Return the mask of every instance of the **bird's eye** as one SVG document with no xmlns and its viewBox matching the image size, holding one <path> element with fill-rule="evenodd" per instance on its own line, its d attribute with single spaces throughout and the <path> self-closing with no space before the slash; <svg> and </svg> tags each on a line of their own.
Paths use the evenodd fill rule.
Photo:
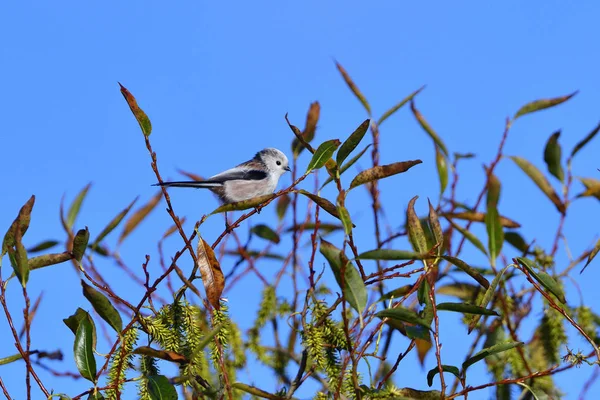
<svg viewBox="0 0 600 400">
<path fill-rule="evenodd" d="M 276 163 L 279 167 L 281 165 L 281 161 L 276 161 Z"/>
</svg>

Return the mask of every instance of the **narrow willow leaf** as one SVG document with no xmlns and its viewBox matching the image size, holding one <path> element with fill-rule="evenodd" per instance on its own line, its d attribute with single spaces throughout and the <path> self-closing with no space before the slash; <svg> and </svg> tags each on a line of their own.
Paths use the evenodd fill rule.
<svg viewBox="0 0 600 400">
<path fill-rule="evenodd" d="M 440 183 L 440 196 L 443 194 L 447 186 L 449 174 L 447 160 L 442 153 L 437 145 L 435 146 L 436 158 L 436 166 Z"/>
<path fill-rule="evenodd" d="M 378 301 L 378 302 L 393 299 L 398 299 L 403 297 L 407 294 L 413 289 L 413 285 L 409 284 L 393 290 L 384 294 Z"/>
<path fill-rule="evenodd" d="M 167 351 L 163 350 L 155 349 L 149 346 L 140 346 L 132 351 L 133 354 L 145 355 L 154 358 L 165 360 L 167 361 L 182 364 L 190 362 L 184 355 L 177 353 L 173 351 Z"/>
<path fill-rule="evenodd" d="M 150 120 L 143 110 L 139 107 L 135 98 L 124 86 L 119 83 L 121 93 L 125 99 L 138 123 L 144 135 L 147 137 L 151 134 L 152 126 Z"/>
<path fill-rule="evenodd" d="M 415 106 L 414 101 L 411 101 L 411 110 L 413 114 L 421 126 L 425 131 L 432 139 L 446 157 L 450 156 L 449 155 L 448 151 L 444 143 L 418 110 L 417 110 Z"/>
<path fill-rule="evenodd" d="M 318 230 L 325 233 L 329 233 L 340 230 L 343 230 L 344 228 L 341 224 L 323 223 L 320 222 L 318 226 Z M 287 232 L 293 232 L 297 230 L 308 231 L 314 231 L 316 224 L 314 223 L 307 223 L 301 224 L 295 226 L 291 226 L 285 230 Z"/>
<path fill-rule="evenodd" d="M 264 251 L 252 250 L 245 250 L 243 253 L 249 257 L 257 259 L 260 258 L 278 260 L 283 260 L 287 259 L 283 255 L 274 253 L 264 253 Z M 242 256 L 242 252 L 238 250 L 225 250 L 225 254 L 229 255 Z"/>
<path fill-rule="evenodd" d="M 79 213 L 84 200 L 91 186 L 91 182 L 81 190 L 72 203 L 67 213 L 66 223 L 69 229 L 73 229 L 72 228 Z"/>
<path fill-rule="evenodd" d="M 561 156 L 562 152 L 558 139 L 562 131 L 558 130 L 550 136 L 546 144 L 544 152 L 544 160 L 547 165 L 548 171 L 560 181 L 564 183 L 564 173 L 563 168 L 561 164 Z"/>
<path fill-rule="evenodd" d="M 523 342 L 510 342 L 506 343 L 502 343 L 483 349 L 471 357 L 466 360 L 462 365 L 463 372 L 466 371 L 468 367 L 482 360 L 491 355 L 492 355 L 507 351 L 516 347 L 523 345 Z"/>
<path fill-rule="evenodd" d="M 200 272 L 207 296 L 208 300 L 215 309 L 220 309 L 220 298 L 224 288 L 225 283 L 225 279 L 219 263 L 211 247 L 203 238 L 199 237 L 197 248 L 197 266 Z"/>
<path fill-rule="evenodd" d="M 336 61 L 336 66 L 348 86 L 353 93 L 361 103 L 366 110 L 369 116 L 371 115 L 371 111 L 370 106 L 366 99 L 352 80 L 344 68 Z"/>
<path fill-rule="evenodd" d="M 478 286 L 460 282 L 461 283 L 454 283 L 440 286 L 436 286 L 436 294 L 440 294 L 457 297 L 459 299 L 463 301 L 471 301 L 475 299 L 477 295 L 482 289 Z"/>
<path fill-rule="evenodd" d="M 106 296 L 89 285 L 85 281 L 81 280 L 82 290 L 83 288 L 83 294 L 93 307 L 100 317 L 106 321 L 119 335 L 123 328 L 123 325 L 121 317 L 119 313 Z"/>
<path fill-rule="evenodd" d="M 394 106 L 387 111 L 381 116 L 377 122 L 377 125 L 381 125 L 385 120 L 391 116 L 401 108 L 407 103 L 412 100 L 415 96 L 425 88 L 425 85 L 424 85 L 406 97 Z"/>
<path fill-rule="evenodd" d="M 350 235 L 352 232 L 353 224 L 351 220 L 350 215 L 344 204 L 346 192 L 343 190 L 341 190 L 338 196 L 337 201 L 337 209 L 339 213 L 344 229 L 346 235 Z"/>
<path fill-rule="evenodd" d="M 585 197 L 592 196 L 600 200 L 600 181 L 592 178 L 577 177 L 585 187 L 587 189 L 576 197 Z"/>
<path fill-rule="evenodd" d="M 313 102 L 310 106 L 307 114 L 305 127 L 303 132 L 300 133 L 306 143 L 310 143 L 314 138 L 318 121 L 320 114 L 320 104 L 317 102 Z M 296 158 L 305 148 L 298 138 L 294 138 L 292 145 L 292 152 Z"/>
<path fill-rule="evenodd" d="M 362 140 L 366 133 L 370 125 L 370 120 L 366 119 L 348 138 L 341 146 L 338 152 L 337 151 L 336 161 L 338 165 L 342 165 L 345 160 L 351 153 L 359 144 Z"/>
<path fill-rule="evenodd" d="M 428 199 L 429 207 L 429 213 L 428 218 L 430 227 L 435 241 L 434 245 L 437 245 L 436 253 L 439 257 L 442 253 L 444 241 L 443 233 L 437 214 L 430 201 Z"/>
<path fill-rule="evenodd" d="M 377 249 L 361 253 L 357 258 L 363 260 L 416 260 L 424 258 L 417 253 L 410 251 L 387 249 Z"/>
<path fill-rule="evenodd" d="M 118 243 L 121 244 L 126 237 L 143 221 L 158 204 L 160 202 L 162 195 L 162 191 L 159 191 L 150 199 L 148 203 L 141 207 L 132 215 L 128 219 L 125 223 L 123 230 L 119 236 Z"/>
<path fill-rule="evenodd" d="M 424 307 L 420 314 L 421 319 L 426 322 L 426 326 L 431 326 L 434 316 L 433 308 L 433 304 L 430 297 L 431 287 L 429 283 L 428 279 L 423 279 L 418 289 L 417 293 L 417 297 L 419 304 L 424 305 Z"/>
<path fill-rule="evenodd" d="M 349 189 L 359 186 L 366 183 L 381 179 L 401 173 L 405 172 L 415 165 L 422 163 L 422 160 L 412 160 L 410 161 L 398 162 L 391 164 L 373 167 L 359 173 L 352 181 Z"/>
<path fill-rule="evenodd" d="M 87 400 L 105 400 L 105 398 L 98 390 L 97 392 L 93 392 L 88 395 Z M 71 400 L 68 396 L 66 399 L 67 400 Z M 61 398 L 60 400 L 62 400 Z"/>
<path fill-rule="evenodd" d="M 566 211 L 566 207 L 561 201 L 557 194 L 554 190 L 549 182 L 543 174 L 532 164 L 528 161 L 520 157 L 513 156 L 509 157 L 523 170 L 542 191 L 553 203 L 560 212 L 564 215 Z"/>
<path fill-rule="evenodd" d="M 360 313 L 365 309 L 367 300 L 367 290 L 361 277 L 355 266 L 350 262 L 340 249 L 336 248 L 333 244 L 321 239 L 320 251 L 327 260 L 330 266 L 338 284 L 342 291 L 344 297 L 353 308 Z"/>
<path fill-rule="evenodd" d="M 496 311 L 470 304 L 462 303 L 456 303 L 446 302 L 444 303 L 440 303 L 436 306 L 437 310 L 457 312 L 467 314 L 475 314 L 493 316 L 500 316 Z"/>
<path fill-rule="evenodd" d="M 161 238 L 161 241 L 164 240 L 170 236 L 178 230 L 177 224 L 172 224 L 165 232 Z M 186 221 L 186 217 L 184 217 L 179 220 L 181 226 L 183 226 L 184 225 Z"/>
<path fill-rule="evenodd" d="M 517 382 L 515 383 L 523 387 L 529 391 L 533 397 L 534 400 L 551 400 L 551 398 L 541 389 L 537 388 L 533 388 L 522 382 Z M 526 397 L 522 395 L 518 398 L 523 398 Z"/>
<path fill-rule="evenodd" d="M 527 258 L 523 257 L 518 257 L 517 260 L 528 272 L 531 276 L 547 290 L 555 296 L 560 301 L 564 304 L 566 303 L 564 292 L 558 283 L 549 275 L 545 272 L 541 270 L 536 271 L 535 268 L 537 268 L 535 262 Z"/>
<path fill-rule="evenodd" d="M 380 318 L 389 318 L 393 320 L 410 323 L 416 325 L 420 325 L 428 329 L 429 329 L 430 325 L 428 325 L 427 321 L 422 318 L 415 312 L 409 309 L 399 306 L 398 307 L 382 310 L 374 315 Z"/>
<path fill-rule="evenodd" d="M 451 263 L 466 273 L 474 279 L 483 287 L 486 289 L 488 289 L 490 285 L 489 281 L 475 269 L 467 264 L 467 263 L 455 257 L 449 256 L 442 256 L 442 258 Z"/>
<path fill-rule="evenodd" d="M 35 197 L 33 194 L 28 201 L 22 206 L 16 218 L 11 225 L 5 235 L 3 241 L 2 246 L 2 250 L 0 254 L 0 258 L 6 254 L 8 247 L 15 246 L 15 235 L 17 228 L 20 232 L 21 237 L 24 236 L 29 226 L 31 218 L 31 214 L 35 201 Z"/>
<path fill-rule="evenodd" d="M 442 365 L 442 370 L 445 372 L 449 372 L 456 376 L 456 378 L 460 379 L 460 372 L 458 368 L 454 366 L 446 365 Z M 427 381 L 430 388 L 433 384 L 433 380 L 435 376 L 439 373 L 439 368 L 436 366 L 429 371 L 427 375 Z"/>
<path fill-rule="evenodd" d="M 68 328 L 75 334 L 76 334 L 80 324 L 83 319 L 87 319 L 90 323 L 92 327 L 92 348 L 95 349 L 97 340 L 95 325 L 91 317 L 88 312 L 84 311 L 82 308 L 78 308 L 75 313 L 67 318 L 63 319 L 63 321 Z"/>
<path fill-rule="evenodd" d="M 74 348 L 74 356 L 77 367 L 82 377 L 96 383 L 96 363 L 93 351 L 94 329 L 90 318 L 83 318 L 80 322 L 75 335 Z"/>
<path fill-rule="evenodd" d="M 244 210 L 257 207 L 270 200 L 276 196 L 273 194 L 268 194 L 266 195 L 258 196 L 253 198 L 237 202 L 225 204 L 219 207 L 213 211 L 210 215 L 226 212 L 240 210 Z"/>
<path fill-rule="evenodd" d="M 19 226 L 17 226 L 14 239 L 15 241 L 14 250 L 12 246 L 8 248 L 9 259 L 14 271 L 14 273 L 17 277 L 23 288 L 25 288 L 27 284 L 29 278 L 29 274 L 30 270 L 29 263 L 27 252 L 22 243 L 21 231 Z"/>
<path fill-rule="evenodd" d="M 579 92 L 577 90 L 571 94 L 565 96 L 548 99 L 542 99 L 531 102 L 521 107 L 517 112 L 513 118 L 514 121 L 521 116 L 541 110 L 556 106 L 568 100 Z"/>
<path fill-rule="evenodd" d="M 406 336 L 410 339 L 421 339 L 416 342 L 431 342 L 431 332 L 426 328 L 421 325 L 412 325 L 414 326 L 399 324 L 403 326 L 406 333 Z M 417 344 L 419 355 L 420 360 L 421 358 L 421 350 Z M 425 353 L 426 354 L 428 350 L 426 350 Z M 389 320 L 388 323 L 389 325 Z"/>
<path fill-rule="evenodd" d="M 294 192 L 302 194 L 308 197 L 313 201 L 320 207 L 328 213 L 336 218 L 340 219 L 339 213 L 335 205 L 328 200 L 301 189 Z"/>
<path fill-rule="evenodd" d="M 483 308 L 487 308 L 487 307 L 493 298 L 497 287 L 504 274 L 508 268 L 508 266 L 500 271 L 496 276 L 486 291 L 484 295 L 479 304 L 479 306 Z M 482 315 L 473 315 L 468 325 L 468 333 L 470 334 L 477 325 Z"/>
<path fill-rule="evenodd" d="M 81 262 L 88 244 L 89 238 L 89 231 L 87 227 L 84 229 L 82 229 L 77 232 L 73 240 L 72 247 L 72 256 L 77 262 Z"/>
<path fill-rule="evenodd" d="M 600 240 L 598 240 L 595 245 L 593 249 L 588 256 L 586 263 L 580 273 L 584 273 L 583 272 L 600 251 Z"/>
<path fill-rule="evenodd" d="M 355 156 L 352 158 L 342 166 L 341 167 L 339 171 L 339 175 L 341 176 L 344 172 L 358 161 L 366 151 L 372 144 L 369 144 Z M 320 189 L 321 190 L 322 189 L 328 184 L 333 181 L 334 178 L 331 176 L 327 178 L 327 179 L 322 185 Z"/>
<path fill-rule="evenodd" d="M 276 211 L 279 221 L 283 220 L 284 217 L 289 206 L 291 202 L 291 197 L 287 194 L 286 194 L 279 197 L 276 204 Z"/>
<path fill-rule="evenodd" d="M 304 139 L 302 131 L 297 127 L 296 126 L 291 124 L 288 118 L 288 114 L 286 112 L 285 118 L 288 125 L 294 134 L 296 138 L 295 140 L 297 140 L 304 148 L 308 149 L 310 153 L 314 154 L 315 150 L 308 142 Z M 297 153 L 294 153 L 294 156 L 297 157 Z"/>
<path fill-rule="evenodd" d="M 488 237 L 488 247 L 490 258 L 492 265 L 495 265 L 495 260 L 500 254 L 504 240 L 503 229 L 501 224 L 499 215 L 495 207 L 488 207 L 485 220 Z"/>
<path fill-rule="evenodd" d="M 4 365 L 9 364 L 15 361 L 21 360 L 22 359 L 22 355 L 19 353 L 18 353 L 11 356 L 0 358 L 0 365 Z"/>
<path fill-rule="evenodd" d="M 576 144 L 571 153 L 571 159 L 588 143 L 591 141 L 600 130 L 600 122 L 583 140 Z"/>
<path fill-rule="evenodd" d="M 482 242 L 471 232 L 455 223 L 453 220 L 446 215 L 447 221 L 457 230 L 470 242 L 483 253 L 487 256 L 488 254 L 486 249 Z"/>
<path fill-rule="evenodd" d="M 485 214 L 480 212 L 465 211 L 467 212 L 451 213 L 445 213 L 440 215 L 450 219 L 458 219 L 471 221 L 476 222 L 485 222 Z M 519 223 L 508 218 L 500 215 L 500 223 L 503 227 L 510 228 L 520 228 L 521 226 Z"/>
<path fill-rule="evenodd" d="M 130 210 L 137 200 L 137 196 L 129 205 L 112 219 L 109 223 L 100 233 L 94 241 L 91 246 L 95 247 L 109 234 L 118 226 Z"/>
<path fill-rule="evenodd" d="M 71 252 L 64 252 L 62 253 L 46 254 L 29 259 L 29 269 L 33 270 L 65 262 L 71 260 L 73 256 Z"/>
<path fill-rule="evenodd" d="M 175 388 L 169 381 L 167 377 L 163 375 L 153 375 L 147 377 L 148 382 L 147 387 L 149 395 L 151 400 L 177 400 L 178 396 L 177 392 Z"/>
<path fill-rule="evenodd" d="M 306 171 L 307 173 L 313 170 L 323 167 L 332 156 L 336 149 L 340 146 L 341 142 L 337 139 L 333 139 L 322 143 L 316 150 L 312 157 L 311 161 L 309 163 Z"/>
<path fill-rule="evenodd" d="M 487 207 L 497 208 L 499 201 L 501 189 L 501 185 L 499 180 L 495 175 L 491 174 L 488 181 L 487 186 L 487 192 L 486 201 Z"/>
<path fill-rule="evenodd" d="M 38 244 L 27 249 L 28 254 L 36 253 L 42 251 L 47 250 L 55 246 L 59 243 L 59 241 L 53 240 L 48 240 L 38 243 Z"/>
<path fill-rule="evenodd" d="M 280 239 L 279 235 L 271 228 L 264 224 L 259 224 L 254 226 L 250 231 L 255 234 L 259 237 L 266 240 L 270 241 L 274 243 L 279 243 Z"/>
<path fill-rule="evenodd" d="M 505 241 L 507 242 L 517 249 L 524 253 L 528 250 L 529 246 L 527 242 L 525 240 L 519 233 L 515 232 L 505 232 L 504 237 Z"/>
<path fill-rule="evenodd" d="M 408 233 L 409 238 L 412 245 L 416 252 L 421 253 L 425 253 L 429 250 L 427 245 L 427 241 L 425 235 L 421 222 L 416 213 L 414 209 L 414 205 L 418 197 L 419 196 L 414 196 L 409 202 L 407 209 L 406 221 Z"/>
</svg>

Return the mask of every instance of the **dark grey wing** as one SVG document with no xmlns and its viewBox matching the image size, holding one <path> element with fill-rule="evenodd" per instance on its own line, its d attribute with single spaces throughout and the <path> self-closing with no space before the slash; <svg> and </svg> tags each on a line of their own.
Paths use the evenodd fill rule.
<svg viewBox="0 0 600 400">
<path fill-rule="evenodd" d="M 233 180 L 261 180 L 267 178 L 267 174 L 265 171 L 253 169 L 241 169 L 236 167 L 218 174 L 207 179 L 202 183 L 213 183 L 222 184 L 225 182 Z"/>
</svg>

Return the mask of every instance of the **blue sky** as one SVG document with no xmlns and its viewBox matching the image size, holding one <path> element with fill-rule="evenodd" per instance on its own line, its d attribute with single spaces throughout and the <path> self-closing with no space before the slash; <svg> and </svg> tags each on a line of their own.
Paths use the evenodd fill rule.
<svg viewBox="0 0 600 400">
<path fill-rule="evenodd" d="M 1 144 L 0 163 L 3 179 L 0 227 L 8 227 L 20 207 L 33 193 L 37 196 L 31 227 L 26 237 L 27 245 L 51 238 L 62 239 L 58 210 L 63 194 L 69 202 L 88 181 L 93 184 L 77 224 L 96 233 L 137 195 L 141 204 L 155 194 L 154 177 L 139 128 L 119 92 L 117 81 L 129 88 L 153 122 L 152 142 L 164 177 L 178 178 L 177 167 L 208 176 L 246 160 L 263 147 L 276 147 L 288 152 L 292 137 L 283 117 L 288 112 L 292 122 L 302 127 L 309 104 L 318 99 L 322 108 L 316 142 L 345 137 L 367 117 L 338 74 L 333 61 L 340 61 L 366 95 L 376 116 L 425 83 L 428 87 L 416 98 L 416 105 L 453 152 L 475 152 L 478 158 L 462 163 L 459 197 L 472 204 L 483 183 L 483 165 L 495 155 L 506 117 L 531 100 L 581 92 L 563 106 L 519 119 L 511 131 L 504 153 L 525 157 L 545 171 L 542 149 L 551 132 L 562 128 L 563 156 L 598 123 L 598 56 L 595 50 L 596 20 L 600 6 L 592 0 L 573 3 L 554 1 L 523 2 L 342 2 L 274 2 L 233 4 L 226 2 L 117 2 L 5 3 L 0 6 L 1 63 L 0 120 Z M 419 158 L 425 162 L 406 174 L 381 182 L 390 222 L 399 227 L 409 198 L 419 194 L 418 212 L 426 213 L 426 198 L 438 198 L 432 145 L 406 107 L 382 126 L 382 163 Z M 80 292 L 77 273 L 67 264 L 31 274 L 30 293 L 34 299 L 42 290 L 45 298 L 34 323 L 34 346 L 44 350 L 63 349 L 67 360 L 56 368 L 76 370 L 70 355 L 72 336 L 61 321 L 79 306 L 89 307 Z M 496 171 L 504 187 L 499 211 L 521 222 L 524 235 L 549 249 L 559 220 L 552 205 L 514 164 L 505 159 Z M 597 241 L 597 199 L 582 199 L 570 209 L 565 230 L 571 252 L 577 255 Z M 140 266 L 145 254 L 156 254 L 154 243 L 171 224 L 161 205 L 124 244 L 121 253 L 130 266 Z M 176 213 L 194 221 L 218 206 L 208 192 L 171 191 Z M 598 260 L 582 275 L 575 273 L 566 286 L 570 304 L 580 304 L 579 287 L 586 303 L 598 309 L 600 302 L 594 295 L 598 278 Z M 250 279 L 229 295 L 232 316 L 244 323 L 261 294 Z M 573 165 L 575 176 L 597 177 L 599 141 L 590 143 L 578 156 Z M 592 369 L 585 367 L 556 378 L 569 399 L 575 398 Z M 463 362 L 453 343 L 464 341 L 465 331 L 452 323 L 442 337 L 450 364 Z M 21 398 L 23 367 L 1 367 L 0 374 L 15 397 Z M 41 370 L 42 379 L 58 392 L 76 393 L 87 383 L 55 378 Z M 397 386 L 427 387 L 422 370 L 397 372 Z M 369 211 L 358 210 L 367 197 L 359 191 L 347 200 L 356 224 L 369 220 Z M 121 278 L 113 264 L 106 264 L 105 274 L 114 278 L 116 290 L 135 292 L 133 283 Z M 7 323 L 0 317 L 0 357 L 13 353 Z M 204 226 L 203 235 L 209 241 L 222 230 L 222 220 L 214 217 Z M 15 285 L 9 288 L 9 303 L 17 316 L 23 301 Z M 252 221 L 275 224 L 274 211 L 265 211 Z M 369 230 L 359 237 L 364 251 L 374 244 Z M 476 265 L 485 264 L 474 251 L 467 251 L 464 258 Z M 557 257 L 559 267 L 566 264 L 567 254 L 562 245 Z M 479 371 L 472 383 L 484 383 L 488 378 Z M 176 238 L 167 243 L 173 252 L 181 245 Z M 298 167 L 304 169 L 309 159 L 304 153 Z M 427 358 L 426 370 L 436 364 L 433 357 Z M 600 393 L 597 383 L 588 393 Z M 271 381 L 253 376 L 258 384 Z M 114 246 L 116 233 L 107 242 Z"/>
</svg>

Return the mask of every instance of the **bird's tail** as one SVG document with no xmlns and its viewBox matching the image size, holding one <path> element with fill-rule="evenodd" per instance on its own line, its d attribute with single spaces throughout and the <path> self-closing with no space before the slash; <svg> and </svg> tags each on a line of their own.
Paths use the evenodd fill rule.
<svg viewBox="0 0 600 400">
<path fill-rule="evenodd" d="M 172 182 L 165 182 L 153 184 L 152 186 L 178 187 L 201 188 L 213 188 L 222 186 L 222 184 L 217 182 L 201 181 L 174 181 Z"/>
</svg>

